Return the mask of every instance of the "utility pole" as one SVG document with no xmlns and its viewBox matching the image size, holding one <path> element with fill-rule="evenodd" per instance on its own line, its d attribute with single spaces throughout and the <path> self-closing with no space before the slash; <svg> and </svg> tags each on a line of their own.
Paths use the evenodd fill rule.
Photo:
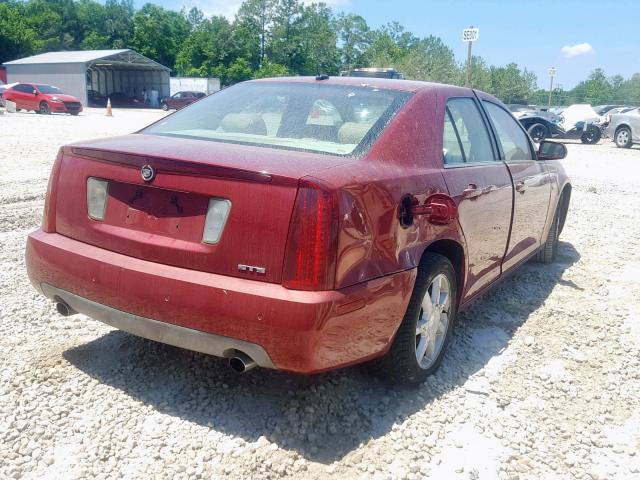
<svg viewBox="0 0 640 480">
<path fill-rule="evenodd" d="M 466 72 L 466 86 L 470 88 L 471 86 L 471 78 L 472 56 L 472 43 L 478 39 L 479 35 L 479 28 L 474 28 L 472 25 L 468 28 L 463 30 L 463 42 L 467 42 L 468 46 Z"/>
<path fill-rule="evenodd" d="M 554 76 L 556 75 L 556 71 L 554 67 L 550 67 L 552 68 L 549 68 L 548 73 L 550 77 L 550 84 L 548 102 L 548 107 L 551 107 L 552 103 L 552 98 L 553 84 Z"/>
</svg>

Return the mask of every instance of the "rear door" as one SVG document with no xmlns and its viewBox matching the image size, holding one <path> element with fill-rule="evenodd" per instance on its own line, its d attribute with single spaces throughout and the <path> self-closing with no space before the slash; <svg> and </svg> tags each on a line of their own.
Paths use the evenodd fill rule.
<svg viewBox="0 0 640 480">
<path fill-rule="evenodd" d="M 482 101 L 490 120 L 497 138 L 500 154 L 510 171 L 515 188 L 513 221 L 509 244 L 503 264 L 503 271 L 509 270 L 531 256 L 541 245 L 543 231 L 547 220 L 551 191 L 551 178 L 544 162 L 536 159 L 532 144 L 528 136 L 518 122 L 501 106 L 486 99 Z"/>
<path fill-rule="evenodd" d="M 16 108 L 23 109 L 32 109 L 31 98 L 34 96 L 32 92 L 34 88 L 30 85 L 24 84 L 19 84 L 14 86 L 11 91 L 10 100 L 16 103 Z"/>
<path fill-rule="evenodd" d="M 466 285 L 462 298 L 467 300 L 501 275 L 501 265 L 507 245 L 511 218 L 513 189 L 510 175 L 506 165 L 497 159 L 497 153 L 478 102 L 474 97 L 454 97 L 447 100 L 444 117 L 443 150 L 444 177 L 451 196 L 456 200 L 459 212 L 459 221 L 465 237 L 468 252 L 468 265 Z"/>
</svg>

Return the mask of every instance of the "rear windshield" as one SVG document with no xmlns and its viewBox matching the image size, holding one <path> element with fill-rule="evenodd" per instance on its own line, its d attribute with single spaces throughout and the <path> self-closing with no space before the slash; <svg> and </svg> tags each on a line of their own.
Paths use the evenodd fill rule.
<svg viewBox="0 0 640 480">
<path fill-rule="evenodd" d="M 38 85 L 37 87 L 40 92 L 46 94 L 63 94 L 63 91 L 56 87 L 47 85 Z"/>
<path fill-rule="evenodd" d="M 340 155 L 350 155 L 362 153 L 368 149 L 393 116 L 411 95 L 404 92 L 379 89 L 374 87 L 292 83 L 259 82 L 240 84 L 207 97 L 145 129 L 141 133 L 279 148 L 301 150 Z"/>
</svg>

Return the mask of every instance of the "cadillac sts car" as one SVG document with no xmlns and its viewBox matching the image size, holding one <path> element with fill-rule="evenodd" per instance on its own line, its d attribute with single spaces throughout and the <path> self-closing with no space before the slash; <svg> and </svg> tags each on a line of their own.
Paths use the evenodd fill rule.
<svg viewBox="0 0 640 480">
<path fill-rule="evenodd" d="M 26 252 L 27 271 L 35 288 L 55 302 L 61 315 L 82 313 L 135 335 L 228 359 L 238 372 L 257 366 L 311 374 L 367 361 L 391 381 L 418 384 L 439 367 L 458 315 L 469 303 L 529 259 L 553 262 L 569 205 L 571 186 L 559 160 L 567 153 L 562 143 L 542 142 L 537 151 L 525 130 L 503 105 L 490 95 L 467 88 L 402 80 L 316 77 L 260 80 L 239 84 L 191 105 L 134 134 L 73 144 L 61 148 L 51 172 L 41 228 L 29 235 Z"/>
</svg>

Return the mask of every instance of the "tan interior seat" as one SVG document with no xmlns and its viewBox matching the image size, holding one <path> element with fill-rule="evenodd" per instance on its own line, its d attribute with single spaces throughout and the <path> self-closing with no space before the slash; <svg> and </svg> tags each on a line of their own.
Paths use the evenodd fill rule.
<svg viewBox="0 0 640 480">
<path fill-rule="evenodd" d="M 371 124 L 351 122 L 345 122 L 340 128 L 338 132 L 338 142 L 344 144 L 358 144 L 363 138 L 366 134 L 371 128 Z"/>
<path fill-rule="evenodd" d="M 248 113 L 229 113 L 222 119 L 221 126 L 225 132 L 236 133 L 241 133 L 259 135 L 267 135 L 267 130 L 265 122 L 261 115 Z"/>
</svg>

